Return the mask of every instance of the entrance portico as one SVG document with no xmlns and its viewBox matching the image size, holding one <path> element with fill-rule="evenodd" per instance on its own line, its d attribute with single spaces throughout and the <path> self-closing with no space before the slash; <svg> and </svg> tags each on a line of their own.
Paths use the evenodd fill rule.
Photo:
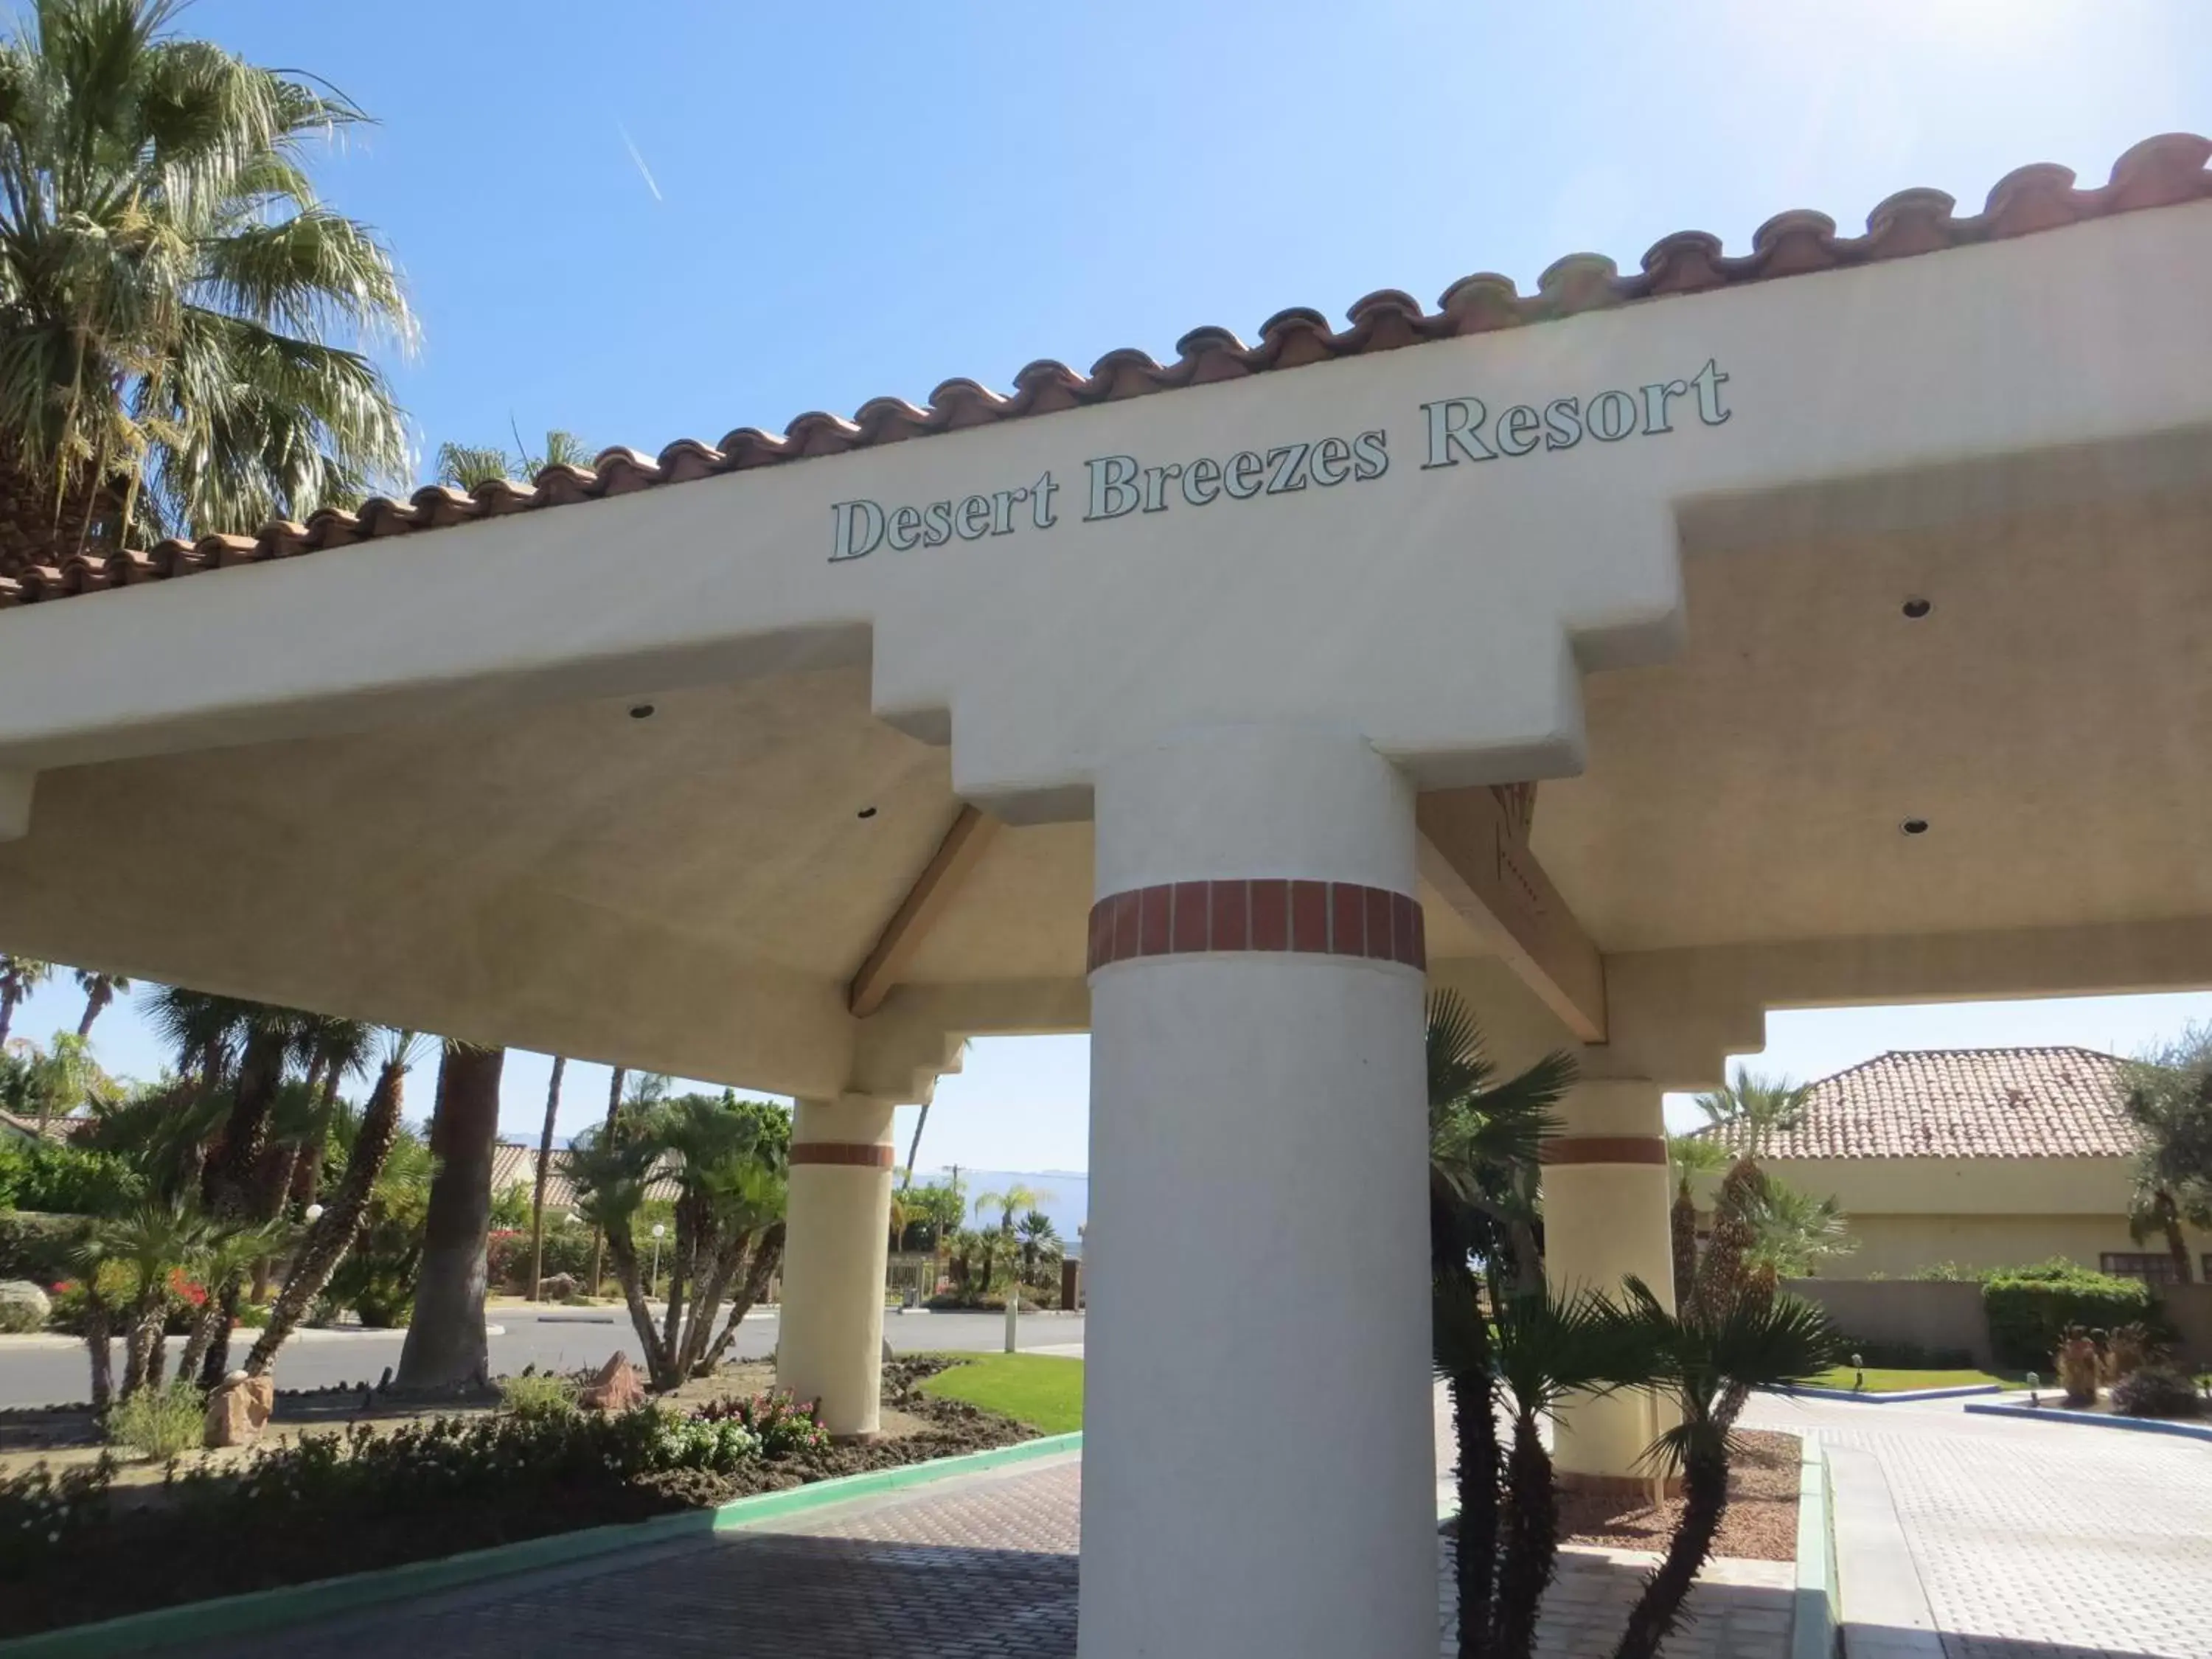
<svg viewBox="0 0 2212 1659">
<path fill-rule="evenodd" d="M 1550 1271 L 1564 1283 L 1666 1274 L 1658 1094 L 1711 1083 L 1774 1006 L 2212 984 L 2210 564 L 2212 211 L 2202 140 L 2144 145 L 2098 191 L 2028 169 L 1967 218 L 1924 191 L 1892 198 L 1852 240 L 1815 215 L 1784 216 L 1738 260 L 1695 235 L 1663 241 L 1631 278 L 1589 257 L 1561 262 L 1535 296 L 1471 277 L 1431 313 L 1395 293 L 1360 301 L 1346 331 L 1285 312 L 1253 347 L 1202 329 L 1171 366 L 1115 353 L 1087 375 L 1033 365 L 1008 398 L 954 381 L 924 411 L 896 402 L 501 484 L 0 580 L 0 947 L 452 1035 L 714 1078 L 798 1097 L 783 1365 L 847 1434 L 872 1428 L 890 1106 L 923 1097 L 975 1033 L 1091 1030 L 1097 1277 L 1087 1441 L 1084 1654 L 1412 1655 L 1431 1648 L 1419 1035 L 1422 976 L 1466 990 L 1505 1059 L 1569 1047 L 1584 1071 L 1545 1176 Z M 1640 1433 L 1607 1401 L 1569 1413 L 1561 1461 L 1571 1473 L 1626 1474 Z"/>
</svg>

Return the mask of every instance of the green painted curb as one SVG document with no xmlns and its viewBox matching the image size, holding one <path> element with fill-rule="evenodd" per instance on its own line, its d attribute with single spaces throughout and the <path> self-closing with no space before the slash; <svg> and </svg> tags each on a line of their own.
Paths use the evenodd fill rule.
<svg viewBox="0 0 2212 1659">
<path fill-rule="evenodd" d="M 1833 1659 L 1838 1650 L 1840 1619 L 1840 1598 L 1830 1483 L 1825 1455 L 1815 1438 L 1808 1435 L 1802 1443 L 1790 1659 Z"/>
<path fill-rule="evenodd" d="M 731 1501 L 719 1507 L 576 1530 L 430 1560 L 164 1608 L 0 1642 L 4 1659 L 99 1659 L 197 1642 L 222 1640 L 656 1543 L 760 1525 L 790 1515 L 941 1480 L 1080 1450 L 1083 1435 L 1078 1431 L 980 1452 L 836 1478 Z"/>
</svg>

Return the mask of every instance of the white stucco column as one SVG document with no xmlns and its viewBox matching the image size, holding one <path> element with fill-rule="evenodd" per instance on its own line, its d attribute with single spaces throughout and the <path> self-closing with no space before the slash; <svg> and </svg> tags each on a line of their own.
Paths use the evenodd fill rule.
<svg viewBox="0 0 2212 1659">
<path fill-rule="evenodd" d="M 778 1384 L 802 1399 L 817 1400 L 824 1427 L 836 1437 L 866 1437 L 878 1431 L 882 1334 L 893 1152 L 891 1103 L 850 1094 L 835 1101 L 800 1099 L 794 1117 L 776 1364 Z"/>
<path fill-rule="evenodd" d="M 1557 1290 L 1595 1289 L 1618 1300 L 1625 1277 L 1636 1274 L 1670 1309 L 1674 1306 L 1668 1175 L 1661 1088 L 1649 1079 L 1584 1081 L 1562 1103 L 1563 1135 L 1546 1145 L 1542 1180 L 1547 1278 Z M 1626 1391 L 1601 1398 L 1571 1401 L 1559 1409 L 1554 1462 L 1565 1484 L 1589 1486 L 1649 1480 L 1638 1463 L 1656 1426 L 1654 1400 L 1646 1394 Z"/>
<path fill-rule="evenodd" d="M 1109 1262 L 1090 1289 L 1079 1652 L 1085 1659 L 1204 1655 L 1209 1659 L 1425 1659 L 1435 1651 L 1435 1520 L 1430 1392 L 1421 962 L 1411 793 L 1397 771 L 1350 732 L 1249 726 L 1182 733 L 1109 762 L 1097 778 L 1097 896 L 1091 936 L 1092 1016 L 1091 1207 Z"/>
</svg>

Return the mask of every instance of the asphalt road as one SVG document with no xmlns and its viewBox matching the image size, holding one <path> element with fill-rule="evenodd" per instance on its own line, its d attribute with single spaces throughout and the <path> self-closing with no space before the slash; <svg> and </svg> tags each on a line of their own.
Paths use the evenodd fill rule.
<svg viewBox="0 0 2212 1659">
<path fill-rule="evenodd" d="M 495 1307 L 490 1321 L 502 1331 L 489 1339 L 495 1374 L 517 1373 L 526 1366 L 567 1370 L 600 1364 L 618 1346 L 640 1361 L 642 1357 L 627 1314 L 620 1309 L 564 1309 L 541 1314 Z M 397 1367 L 404 1332 L 302 1332 L 281 1352 L 275 1370 L 280 1389 L 376 1382 L 386 1366 Z M 0 1338 L 0 1409 L 81 1402 L 88 1397 L 88 1365 L 82 1348 L 40 1339 Z M 994 1314 L 916 1312 L 885 1314 L 884 1332 L 894 1352 L 935 1349 L 994 1352 L 1003 1347 L 1003 1316 Z M 1084 1316 L 1049 1313 L 1024 1316 L 1018 1340 L 1024 1347 L 1083 1341 Z M 775 1346 L 778 1324 L 774 1315 L 747 1319 L 734 1346 L 738 1358 L 764 1358 Z M 252 1334 L 241 1331 L 233 1355 L 241 1356 Z M 183 1339 L 172 1339 L 173 1358 Z"/>
</svg>

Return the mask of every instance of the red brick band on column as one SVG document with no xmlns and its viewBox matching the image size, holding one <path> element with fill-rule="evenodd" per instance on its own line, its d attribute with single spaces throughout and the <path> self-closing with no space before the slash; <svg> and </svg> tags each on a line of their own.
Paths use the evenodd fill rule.
<svg viewBox="0 0 2212 1659">
<path fill-rule="evenodd" d="M 1425 925 L 1420 904 L 1408 895 L 1355 884 L 1274 878 L 1178 882 L 1125 891 L 1097 902 L 1090 915 L 1088 969 L 1142 957 L 1210 952 L 1276 952 L 1359 957 L 1425 969 Z"/>
<path fill-rule="evenodd" d="M 1617 1136 L 1573 1136 L 1544 1141 L 1540 1159 L 1544 1165 L 1638 1164 L 1663 1166 L 1668 1160 L 1664 1136 L 1620 1135 Z"/>
<path fill-rule="evenodd" d="M 894 1148 L 889 1145 L 865 1143 L 813 1142 L 792 1144 L 788 1159 L 793 1165 L 811 1164 L 843 1166 L 890 1170 L 895 1167 Z"/>
</svg>

